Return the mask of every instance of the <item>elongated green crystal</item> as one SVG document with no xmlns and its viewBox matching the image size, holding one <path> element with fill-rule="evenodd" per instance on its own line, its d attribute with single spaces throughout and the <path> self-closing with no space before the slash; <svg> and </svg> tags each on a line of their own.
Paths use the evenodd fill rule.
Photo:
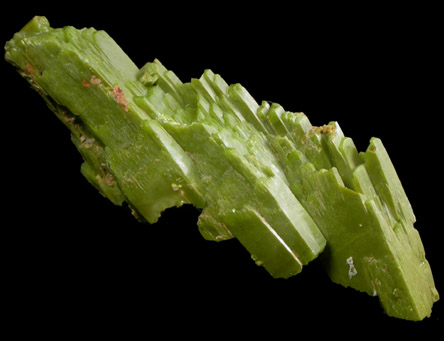
<svg viewBox="0 0 444 341">
<path fill-rule="evenodd" d="M 229 85 L 218 75 L 207 69 L 200 78 L 184 84 L 156 59 L 139 69 L 106 33 L 91 28 L 79 30 L 72 27 L 52 29 L 45 17 L 36 17 L 6 43 L 6 57 L 44 98 L 50 108 L 71 131 L 72 140 L 84 159 L 81 170 L 86 179 L 115 204 L 127 203 L 141 219 L 154 224 L 165 209 L 190 203 L 202 210 L 197 227 L 205 239 L 218 241 L 236 237 L 251 254 L 253 259 L 273 276 L 287 278 L 300 272 L 302 267 L 320 255 L 327 272 L 333 281 L 378 297 L 387 315 L 410 320 L 420 320 L 430 315 L 433 303 L 439 298 L 418 232 L 414 228 L 415 216 L 389 157 L 380 140 L 373 137 L 366 152 L 358 153 L 351 139 L 344 136 L 338 124 L 333 122 L 321 127 L 313 127 L 303 113 L 289 112 L 276 103 L 263 102 L 259 105 L 240 84 Z"/>
</svg>

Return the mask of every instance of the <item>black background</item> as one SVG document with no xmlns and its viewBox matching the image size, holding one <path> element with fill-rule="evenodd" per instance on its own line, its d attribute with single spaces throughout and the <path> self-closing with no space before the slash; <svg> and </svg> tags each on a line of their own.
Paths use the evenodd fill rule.
<svg viewBox="0 0 444 341">
<path fill-rule="evenodd" d="M 175 332 L 194 335 L 203 333 L 210 339 L 219 335 L 251 337 L 270 331 L 276 337 L 286 334 L 296 338 L 304 330 L 319 336 L 323 331 L 352 338 L 358 332 L 381 334 L 391 330 L 398 332 L 443 330 L 444 316 L 441 301 L 435 304 L 431 318 L 415 323 L 384 316 L 377 299 L 331 283 L 316 260 L 300 274 L 288 280 L 274 279 L 263 269 L 256 266 L 236 240 L 217 243 L 205 241 L 199 234 L 196 223 L 199 211 L 189 206 L 167 210 L 157 224 L 150 225 L 137 222 L 126 207 L 116 207 L 102 197 L 79 173 L 81 158 L 70 141 L 69 133 L 11 66 L 1 61 L 2 97 L 2 174 L 3 192 L 2 256 L 3 282 L 8 289 L 3 291 L 4 307 L 16 332 L 81 334 L 90 326 L 94 334 L 142 331 L 146 336 L 158 329 L 166 337 Z M 69 2 L 51 6 L 10 4 L 2 6 L 2 41 L 6 42 L 35 15 L 46 15 L 52 26 L 93 27 L 107 31 L 139 67 L 156 57 L 185 82 L 199 77 L 207 67 L 220 74 L 229 83 L 242 83 L 257 101 L 267 100 L 279 103 L 288 111 L 305 111 L 314 126 L 337 120 L 346 135 L 352 137 L 359 150 L 365 150 L 372 135 L 381 138 L 390 155 L 417 217 L 416 227 L 422 238 L 438 289 L 443 294 L 443 259 L 440 248 L 442 231 L 442 100 L 442 74 L 436 9 L 401 6 L 395 8 L 338 6 L 309 8 L 303 6 L 283 7 L 268 4 L 242 7 L 240 3 L 209 3 L 202 5 L 107 3 L 100 4 L 100 11 L 87 2 Z"/>
</svg>

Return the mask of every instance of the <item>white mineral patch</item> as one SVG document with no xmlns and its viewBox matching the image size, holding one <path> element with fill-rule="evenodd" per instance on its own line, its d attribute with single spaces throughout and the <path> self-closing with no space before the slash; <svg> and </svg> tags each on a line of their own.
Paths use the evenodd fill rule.
<svg viewBox="0 0 444 341">
<path fill-rule="evenodd" d="M 346 262 L 349 266 L 349 279 L 350 279 L 357 274 L 357 271 L 354 265 L 353 259 L 354 258 L 350 257 L 346 260 Z"/>
</svg>

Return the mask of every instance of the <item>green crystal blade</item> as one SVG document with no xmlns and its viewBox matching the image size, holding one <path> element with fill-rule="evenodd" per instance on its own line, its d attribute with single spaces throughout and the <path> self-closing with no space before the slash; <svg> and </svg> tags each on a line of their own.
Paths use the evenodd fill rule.
<svg viewBox="0 0 444 341">
<path fill-rule="evenodd" d="M 235 237 L 250 252 L 253 259 L 273 276 L 287 278 L 300 272 L 303 267 L 319 255 L 332 281 L 378 297 L 385 312 L 391 316 L 411 320 L 420 320 L 430 315 L 433 303 L 439 299 L 418 231 L 414 228 L 415 218 L 412 208 L 387 152 L 380 140 L 373 137 L 366 152 L 358 153 L 352 139 L 344 135 L 337 122 L 314 128 L 304 114 L 289 112 L 277 103 L 257 102 L 241 84 L 228 85 L 218 74 L 206 69 L 201 77 L 184 83 L 157 59 L 139 69 L 107 33 L 90 28 L 79 30 L 72 27 L 52 29 L 45 17 L 35 17 L 5 45 L 6 58 L 45 100 L 48 106 L 71 132 L 71 139 L 83 158 L 81 173 L 103 195 L 117 205 L 127 202 L 139 218 L 154 224 L 165 209 L 189 203 L 202 210 L 197 225 L 204 239 L 219 241 Z"/>
</svg>

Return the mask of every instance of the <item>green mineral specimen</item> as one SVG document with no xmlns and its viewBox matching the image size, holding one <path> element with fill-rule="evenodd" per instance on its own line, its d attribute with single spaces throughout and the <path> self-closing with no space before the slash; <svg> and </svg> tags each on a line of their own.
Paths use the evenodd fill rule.
<svg viewBox="0 0 444 341">
<path fill-rule="evenodd" d="M 115 204 L 127 203 L 141 220 L 154 224 L 165 209 L 189 203 L 202 210 L 197 225 L 204 239 L 219 241 L 235 237 L 251 254 L 253 259 L 274 277 L 288 278 L 300 272 L 303 266 L 320 256 L 332 281 L 378 296 L 385 312 L 391 316 L 411 320 L 421 320 L 430 315 L 432 306 L 439 298 L 418 232 L 414 228 L 415 217 L 388 155 L 381 141 L 373 137 L 366 152 L 359 154 L 350 138 L 344 136 L 338 124 L 333 122 L 321 127 L 313 127 L 303 113 L 289 112 L 276 103 L 263 102 L 259 105 L 240 84 L 229 85 L 218 75 L 207 69 L 200 78 L 183 84 L 174 73 L 155 60 L 139 69 L 106 33 L 92 28 L 78 30 L 72 27 L 53 29 L 44 17 L 35 17 L 7 43 L 5 56 L 43 97 L 50 108 L 70 130 L 72 140 L 84 159 L 81 170 L 86 179 Z"/>
</svg>

